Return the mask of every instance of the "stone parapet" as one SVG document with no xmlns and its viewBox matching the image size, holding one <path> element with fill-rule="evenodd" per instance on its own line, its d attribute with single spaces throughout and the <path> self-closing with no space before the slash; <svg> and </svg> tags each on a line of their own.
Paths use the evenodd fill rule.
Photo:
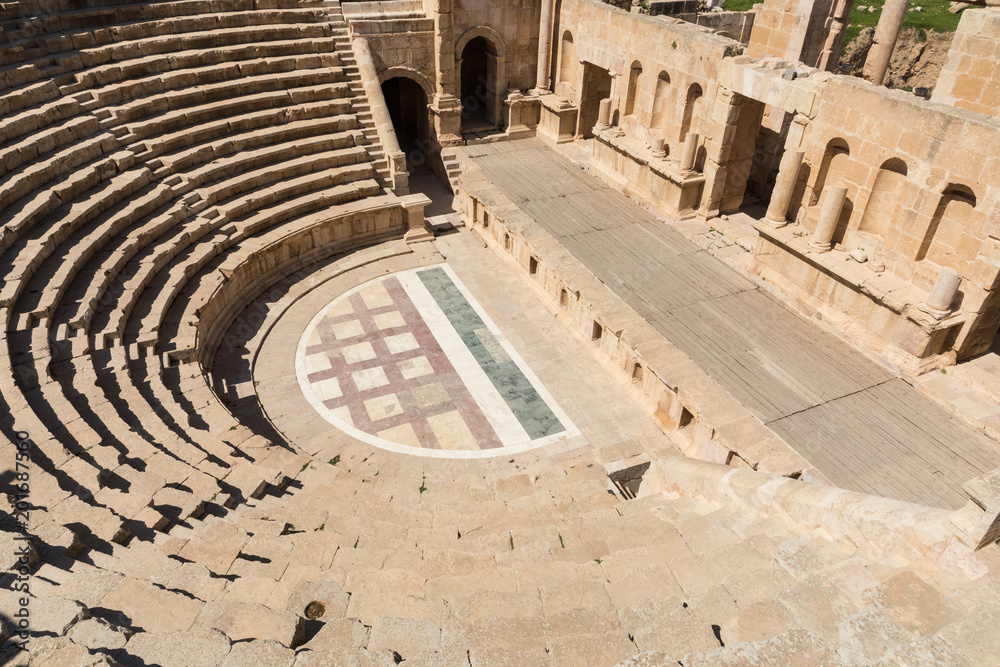
<svg viewBox="0 0 1000 667">
<path fill-rule="evenodd" d="M 692 170 L 681 170 L 681 163 L 673 159 L 662 159 L 653 156 L 651 150 L 636 140 L 625 137 L 615 137 L 612 132 L 603 132 L 595 137 L 593 155 L 590 164 L 601 176 L 629 195 L 637 197 L 663 210 L 668 216 L 681 220 L 694 217 L 700 204 L 705 182 L 705 176 Z"/>
</svg>

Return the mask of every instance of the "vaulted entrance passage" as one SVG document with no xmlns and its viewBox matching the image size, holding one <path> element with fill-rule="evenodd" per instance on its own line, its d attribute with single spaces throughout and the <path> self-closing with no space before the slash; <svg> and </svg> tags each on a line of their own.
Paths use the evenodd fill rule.
<svg viewBox="0 0 1000 667">
<path fill-rule="evenodd" d="M 401 149 L 406 153 L 408 166 L 419 167 L 425 164 L 432 147 L 429 141 L 430 129 L 426 94 L 421 86 L 414 80 L 404 77 L 395 77 L 387 80 L 381 85 L 388 109 Z"/>
<path fill-rule="evenodd" d="M 589 63 L 584 63 L 584 73 L 580 112 L 580 119 L 577 134 L 585 138 L 590 138 L 594 136 L 593 129 L 598 120 L 601 100 L 611 96 L 612 78 L 608 70 Z"/>
<path fill-rule="evenodd" d="M 463 107 L 462 116 L 462 133 L 483 131 L 495 128 L 499 119 L 495 105 L 497 78 L 497 54 L 485 37 L 480 36 L 470 40 L 463 50 L 461 56 L 461 99 Z"/>
</svg>

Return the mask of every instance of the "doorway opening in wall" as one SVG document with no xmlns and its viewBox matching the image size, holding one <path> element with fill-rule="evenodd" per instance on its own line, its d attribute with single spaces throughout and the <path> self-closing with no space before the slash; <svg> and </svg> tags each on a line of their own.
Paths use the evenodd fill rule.
<svg viewBox="0 0 1000 667">
<path fill-rule="evenodd" d="M 388 109 L 401 149 L 407 154 L 407 166 L 412 169 L 427 165 L 429 156 L 437 152 L 436 147 L 430 139 L 430 126 L 427 97 L 421 85 L 412 79 L 404 77 L 393 77 L 382 83 L 382 89 Z"/>
<path fill-rule="evenodd" d="M 725 182 L 719 207 L 720 213 L 726 214 L 739 212 L 745 203 L 750 204 L 751 200 L 746 197 L 754 169 L 754 158 L 757 151 L 757 139 L 761 130 L 765 108 L 764 103 L 741 95 L 733 95 L 733 103 L 738 107 L 732 141 L 727 148 L 729 154 L 723 153 L 722 165 L 725 169 Z M 759 211 L 759 217 L 763 218 L 764 212 Z M 756 215 L 755 208 L 749 214 Z"/>
<path fill-rule="evenodd" d="M 794 115 L 772 106 L 765 105 L 761 120 L 761 125 L 756 135 L 750 175 L 743 201 L 743 210 L 755 217 L 762 217 L 772 197 L 787 136 Z"/>
<path fill-rule="evenodd" d="M 612 78 L 609 71 L 591 63 L 584 63 L 584 74 L 577 135 L 585 139 L 594 137 L 593 129 L 598 120 L 601 100 L 611 96 Z"/>
<path fill-rule="evenodd" d="M 381 87 L 386 104 L 401 150 L 405 153 L 411 193 L 423 193 L 431 199 L 431 204 L 424 209 L 425 216 L 430 217 L 452 213 L 452 195 L 445 185 L 447 175 L 441 160 L 440 148 L 433 134 L 426 91 L 416 80 L 405 76 L 395 76 L 384 81 Z"/>
<path fill-rule="evenodd" d="M 496 75 L 497 60 L 495 51 L 483 36 L 471 39 L 463 50 L 461 56 L 461 100 L 463 108 L 462 115 L 462 134 L 490 131 L 497 127 L 497 111 L 495 107 Z"/>
</svg>

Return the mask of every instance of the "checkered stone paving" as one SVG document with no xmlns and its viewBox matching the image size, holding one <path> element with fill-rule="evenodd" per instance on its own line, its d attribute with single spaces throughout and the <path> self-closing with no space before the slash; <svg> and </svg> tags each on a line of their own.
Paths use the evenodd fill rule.
<svg viewBox="0 0 1000 667">
<path fill-rule="evenodd" d="M 313 407 L 334 426 L 370 444 L 390 450 L 426 456 L 469 458 L 509 454 L 535 448 L 579 433 L 517 353 L 446 264 L 388 275 L 354 289 L 326 306 L 307 326 L 296 352 L 296 374 L 302 392 Z"/>
</svg>

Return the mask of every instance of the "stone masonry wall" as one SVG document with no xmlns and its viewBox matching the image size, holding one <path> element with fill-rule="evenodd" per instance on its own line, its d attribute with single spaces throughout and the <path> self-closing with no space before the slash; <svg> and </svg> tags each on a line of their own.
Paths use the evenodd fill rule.
<svg viewBox="0 0 1000 667">
<path fill-rule="evenodd" d="M 738 42 L 712 34 L 711 30 L 673 19 L 653 19 L 613 9 L 609 5 L 591 0 L 566 0 L 562 3 L 555 35 L 555 71 L 572 73 L 557 80 L 556 92 L 578 103 L 584 82 L 584 69 L 581 63 L 588 62 L 608 70 L 613 78 L 612 93 L 614 116 L 626 133 L 648 141 L 651 135 L 662 136 L 669 150 L 679 154 L 685 108 L 693 86 L 700 88 L 701 96 L 694 106 L 689 130 L 699 132 L 710 101 L 716 96 L 718 68 L 728 49 L 738 47 Z M 575 54 L 568 56 L 564 36 L 567 32 L 572 35 Z M 635 86 L 630 110 L 628 103 L 633 82 Z M 572 60 L 569 68 L 562 67 L 565 58 Z M 641 68 L 641 72 L 633 77 L 633 68 Z"/>
<path fill-rule="evenodd" d="M 998 309 L 996 287 L 1000 265 L 1000 224 L 986 220 L 1000 202 L 1000 120 L 928 102 L 908 94 L 873 86 L 853 77 L 830 77 L 824 88 L 818 113 L 803 139 L 804 165 L 799 178 L 805 180 L 800 218 L 806 228 L 813 229 L 823 186 L 846 185 L 850 206 L 843 219 L 844 226 L 837 239 L 849 248 L 862 247 L 883 259 L 888 272 L 928 292 L 944 266 L 962 274 L 961 305 L 969 320 L 955 345 L 964 356 L 989 344 L 998 323 L 986 311 Z"/>
<path fill-rule="evenodd" d="M 970 10 L 964 12 L 933 95 L 934 101 L 994 116 L 1000 115 L 1000 9 Z"/>
<path fill-rule="evenodd" d="M 510 89 L 526 90 L 535 86 L 541 0 L 454 0 L 454 34 L 456 42 L 456 59 L 460 59 L 462 47 L 469 37 L 482 35 L 492 43 L 498 35 L 502 42 L 502 51 L 505 62 L 506 82 L 500 80 L 499 84 L 503 90 Z"/>
</svg>

